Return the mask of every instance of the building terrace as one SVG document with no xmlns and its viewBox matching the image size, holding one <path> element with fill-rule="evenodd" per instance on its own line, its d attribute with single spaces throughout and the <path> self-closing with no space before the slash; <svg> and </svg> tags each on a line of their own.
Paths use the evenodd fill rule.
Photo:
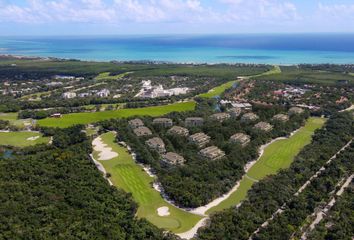
<svg viewBox="0 0 354 240">
<path fill-rule="evenodd" d="M 148 147 L 153 150 L 155 150 L 161 154 L 166 152 L 165 145 L 162 139 L 158 137 L 155 137 L 150 139 L 145 142 Z"/>
<path fill-rule="evenodd" d="M 171 165 L 183 165 L 185 163 L 185 159 L 183 157 L 176 153 L 173 152 L 169 152 L 167 153 L 162 156 L 162 160 L 163 162 L 168 164 Z"/>
<path fill-rule="evenodd" d="M 153 124 L 155 125 L 159 125 L 165 127 L 171 127 L 173 126 L 173 122 L 172 119 L 166 118 L 157 118 L 153 120 Z"/>
<path fill-rule="evenodd" d="M 168 130 L 168 134 L 172 135 L 176 135 L 183 136 L 185 137 L 189 135 L 189 130 L 185 128 L 178 126 L 173 126 L 172 128 Z"/>
<path fill-rule="evenodd" d="M 243 115 L 241 119 L 242 122 L 251 122 L 255 121 L 259 119 L 259 116 L 254 113 L 247 113 Z"/>
<path fill-rule="evenodd" d="M 257 123 L 254 127 L 254 129 L 263 131 L 268 132 L 272 130 L 273 128 L 274 127 L 270 124 L 265 122 L 261 122 Z"/>
<path fill-rule="evenodd" d="M 152 135 L 152 133 L 150 129 L 146 127 L 139 127 L 137 128 L 136 128 L 133 130 L 136 136 L 140 137 L 143 136 L 148 136 Z"/>
<path fill-rule="evenodd" d="M 285 122 L 289 120 L 289 119 L 288 115 L 282 114 L 278 114 L 274 116 L 273 117 L 272 119 L 276 121 L 278 121 Z"/>
<path fill-rule="evenodd" d="M 301 114 L 305 111 L 301 108 L 297 107 L 294 107 L 290 108 L 288 113 L 289 113 L 290 116 L 293 115 Z"/>
<path fill-rule="evenodd" d="M 250 141 L 251 137 L 249 135 L 242 133 L 238 133 L 234 134 L 234 135 L 230 137 L 230 141 L 235 143 L 239 143 L 242 147 L 245 147 Z"/>
<path fill-rule="evenodd" d="M 225 155 L 225 153 L 217 147 L 215 146 L 211 146 L 204 149 L 202 149 L 199 153 L 201 156 L 206 158 L 210 160 L 215 160 L 223 158 Z"/>
<path fill-rule="evenodd" d="M 210 117 L 212 120 L 222 122 L 226 120 L 230 119 L 231 115 L 228 113 L 217 113 L 210 116 Z"/>
<path fill-rule="evenodd" d="M 189 137 L 189 141 L 195 144 L 199 147 L 203 147 L 208 144 L 211 138 L 207 135 L 204 133 L 201 132 L 199 133 L 194 134 Z"/>
<path fill-rule="evenodd" d="M 141 127 L 145 126 L 144 125 L 143 121 L 141 119 L 135 118 L 137 119 L 130 120 L 128 123 L 131 128 L 135 129 Z"/>
<path fill-rule="evenodd" d="M 202 126 L 204 123 L 204 119 L 200 117 L 188 117 L 190 118 L 186 118 L 185 121 L 185 126 L 190 127 Z"/>
</svg>

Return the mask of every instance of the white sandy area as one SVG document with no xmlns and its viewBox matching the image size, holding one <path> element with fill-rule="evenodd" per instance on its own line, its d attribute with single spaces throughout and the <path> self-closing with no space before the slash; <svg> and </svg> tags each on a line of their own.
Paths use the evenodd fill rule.
<svg viewBox="0 0 354 240">
<path fill-rule="evenodd" d="M 98 160 L 108 160 L 112 159 L 116 157 L 118 157 L 118 153 L 114 152 L 111 147 L 110 147 L 102 141 L 101 137 L 97 137 L 97 138 L 93 140 L 92 144 L 95 151 L 99 152 L 98 155 Z"/>
<path fill-rule="evenodd" d="M 247 176 L 247 173 L 252 167 L 262 156 L 266 147 L 278 140 L 287 139 L 287 137 L 280 137 L 273 140 L 266 144 L 262 145 L 259 149 L 259 158 L 245 165 L 244 170 L 245 170 L 245 174 L 235 185 L 229 192 L 218 198 L 214 200 L 206 205 L 193 209 L 189 210 L 189 212 L 200 215 L 206 216 L 206 212 L 210 209 L 218 205 L 225 200 L 230 197 L 233 193 L 237 191 L 240 185 L 241 180 L 245 177 L 246 177 L 250 178 Z M 193 228 L 188 231 L 184 233 L 178 234 L 181 238 L 186 239 L 190 239 L 194 237 L 200 227 L 204 226 L 208 217 L 206 217 L 196 224 Z M 291 136 L 301 129 L 300 127 L 300 129 L 294 131 L 289 135 Z M 237 207 L 241 205 L 240 203 Z"/>
<path fill-rule="evenodd" d="M 244 168 L 244 170 L 246 174 L 241 178 L 229 192 L 214 200 L 206 205 L 190 210 L 190 212 L 196 214 L 201 215 L 205 215 L 208 210 L 218 205 L 225 200 L 230 197 L 233 193 L 237 191 L 240 185 L 240 183 L 243 178 L 243 177 L 247 177 L 247 173 L 253 166 L 262 156 L 266 147 L 278 140 L 287 139 L 286 137 L 279 137 L 266 144 L 262 145 L 259 150 L 259 155 L 258 159 L 255 160 L 246 164 Z M 289 135 L 291 136 L 297 132 L 298 130 L 294 131 Z"/>
<path fill-rule="evenodd" d="M 180 238 L 185 239 L 189 239 L 187 240 L 194 238 L 197 233 L 198 229 L 206 225 L 207 221 L 208 219 L 209 221 L 209 217 L 204 217 L 206 218 L 201 219 L 193 228 L 188 231 L 183 233 L 177 234 Z"/>
<path fill-rule="evenodd" d="M 30 137 L 26 139 L 29 141 L 34 141 L 40 138 L 40 136 L 33 136 L 35 137 Z"/>
<path fill-rule="evenodd" d="M 158 215 L 163 217 L 164 216 L 168 216 L 170 215 L 169 208 L 166 206 L 162 207 L 161 207 L 157 209 Z"/>
<path fill-rule="evenodd" d="M 108 181 L 111 186 L 113 186 L 113 184 L 110 179 L 109 180 L 106 176 L 107 172 L 103 165 L 98 161 L 94 158 L 92 154 L 90 154 L 90 156 L 91 158 L 98 170 L 104 174 L 104 178 Z"/>
</svg>

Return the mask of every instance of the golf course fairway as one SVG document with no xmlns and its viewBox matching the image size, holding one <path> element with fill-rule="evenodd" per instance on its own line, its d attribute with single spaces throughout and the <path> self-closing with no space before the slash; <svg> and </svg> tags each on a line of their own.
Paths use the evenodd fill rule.
<svg viewBox="0 0 354 240">
<path fill-rule="evenodd" d="M 94 112 L 75 113 L 69 114 L 65 114 L 60 118 L 47 118 L 37 121 L 38 125 L 42 127 L 53 127 L 66 128 L 74 125 L 83 124 L 88 124 L 110 119 L 117 118 L 124 118 L 138 115 L 153 116 L 151 117 L 160 116 L 173 112 L 191 111 L 195 109 L 196 104 L 193 100 L 189 102 L 183 102 L 166 105 L 157 106 L 140 108 L 122 109 L 112 111 Z"/>
<path fill-rule="evenodd" d="M 35 132 L 0 132 L 0 145 L 3 146 L 23 147 L 32 146 L 38 144 L 45 143 L 46 145 L 50 141 L 49 137 L 43 137 L 41 133 Z"/>
<path fill-rule="evenodd" d="M 202 217 L 197 215 L 192 214 L 177 208 L 168 203 L 161 197 L 160 193 L 153 188 L 152 185 L 154 178 L 149 176 L 140 165 L 136 164 L 127 150 L 115 143 L 115 133 L 109 132 L 100 136 L 103 143 L 113 150 L 112 151 L 118 153 L 118 157 L 115 157 L 109 160 L 105 160 L 99 161 L 111 175 L 110 179 L 114 186 L 132 194 L 134 200 L 138 203 L 139 207 L 136 215 L 140 218 L 145 218 L 158 227 L 164 229 L 177 233 L 185 232 L 193 227 Z M 158 209 L 163 207 L 168 208 L 169 216 L 159 216 Z M 99 158 L 99 152 L 94 151 L 93 156 L 97 161 Z"/>
<path fill-rule="evenodd" d="M 207 214 L 222 210 L 237 205 L 245 199 L 248 191 L 256 181 L 260 180 L 266 177 L 266 176 L 276 174 L 279 170 L 287 168 L 291 165 L 296 155 L 300 152 L 302 148 L 311 143 L 312 136 L 315 130 L 321 128 L 324 124 L 326 120 L 322 118 L 309 118 L 304 127 L 303 127 L 290 137 L 286 139 L 280 139 L 272 143 L 264 149 L 263 155 L 258 160 L 249 170 L 241 180 L 239 188 L 226 199 L 218 205 L 208 210 Z"/>
</svg>

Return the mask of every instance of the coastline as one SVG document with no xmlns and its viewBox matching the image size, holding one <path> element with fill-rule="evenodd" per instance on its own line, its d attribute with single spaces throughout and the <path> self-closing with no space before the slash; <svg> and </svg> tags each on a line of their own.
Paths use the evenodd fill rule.
<svg viewBox="0 0 354 240">
<path fill-rule="evenodd" d="M 211 61 L 207 60 L 193 61 L 167 60 L 147 59 L 115 59 L 114 57 L 109 59 L 93 58 L 67 57 L 45 56 L 39 54 L 29 55 L 9 53 L 0 53 L 0 58 L 14 58 L 14 60 L 24 60 L 57 61 L 76 61 L 96 63 L 109 63 L 132 64 L 146 64 L 159 65 L 164 64 L 187 65 L 194 65 L 199 66 L 203 65 L 212 66 L 219 65 L 238 66 L 242 65 L 249 66 L 255 65 L 262 66 L 287 66 L 310 65 L 315 66 L 331 64 L 332 65 L 348 65 L 354 64 L 354 60 L 349 62 L 333 62 L 329 61 L 309 62 L 302 62 L 302 61 L 290 63 L 276 62 L 268 62 L 246 61 Z"/>
</svg>

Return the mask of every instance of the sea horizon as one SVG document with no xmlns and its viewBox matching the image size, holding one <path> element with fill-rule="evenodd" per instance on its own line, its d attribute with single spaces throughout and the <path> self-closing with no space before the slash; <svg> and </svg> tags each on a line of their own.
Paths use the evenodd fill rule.
<svg viewBox="0 0 354 240">
<path fill-rule="evenodd" d="M 125 35 L 59 36 L 9 36 L 0 38 L 0 55 L 7 55 L 41 57 L 49 57 L 65 59 L 73 59 L 89 61 L 139 61 L 206 64 L 235 64 L 239 63 L 288 65 L 303 64 L 354 64 L 354 33 L 276 33 L 272 34 L 266 33 L 250 33 L 248 34 L 172 34 Z"/>
</svg>

